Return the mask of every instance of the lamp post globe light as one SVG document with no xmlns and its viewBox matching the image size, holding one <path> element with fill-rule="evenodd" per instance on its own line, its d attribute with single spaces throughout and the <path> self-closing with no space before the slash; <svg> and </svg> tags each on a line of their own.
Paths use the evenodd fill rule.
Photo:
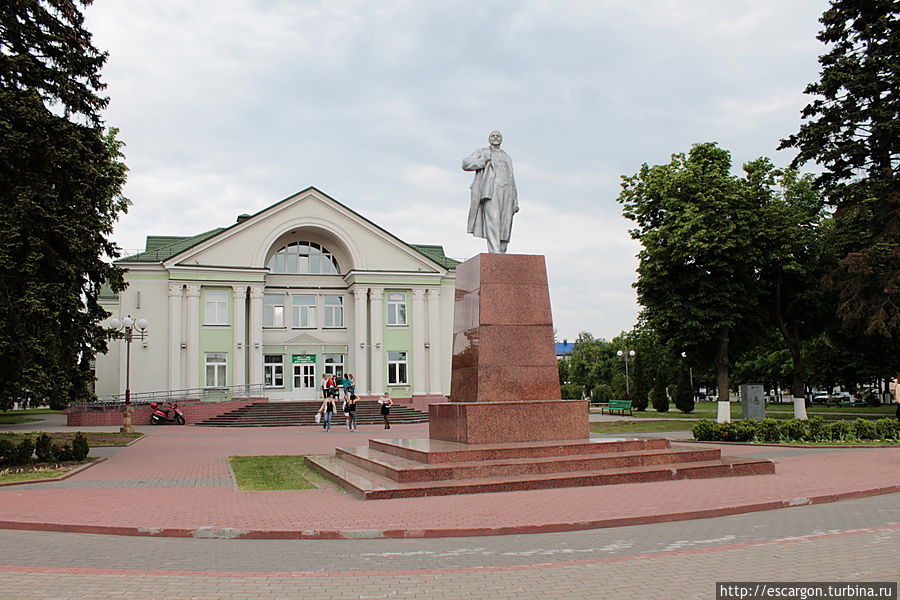
<svg viewBox="0 0 900 600">
<path fill-rule="evenodd" d="M 633 358 L 635 355 L 635 350 L 618 350 L 616 354 L 619 358 L 625 362 L 626 386 L 626 400 L 630 400 L 630 392 L 629 373 L 628 364 L 629 358 Z"/>
<path fill-rule="evenodd" d="M 119 338 L 124 340 L 126 344 L 126 372 L 125 399 L 123 411 L 123 424 L 119 432 L 126 433 L 133 432 L 132 418 L 133 408 L 131 404 L 130 374 L 131 352 L 131 343 L 135 340 L 144 341 L 148 333 L 148 322 L 145 318 L 135 319 L 129 315 L 121 319 L 113 318 L 108 321 L 109 328 L 117 332 Z"/>
</svg>

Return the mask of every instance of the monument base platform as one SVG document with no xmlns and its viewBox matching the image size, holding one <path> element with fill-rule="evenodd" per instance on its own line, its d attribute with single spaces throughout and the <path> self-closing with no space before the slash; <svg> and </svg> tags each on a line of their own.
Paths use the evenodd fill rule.
<svg viewBox="0 0 900 600">
<path fill-rule="evenodd" d="M 316 455 L 307 457 L 314 469 L 363 499 L 382 499 L 572 487 L 767 474 L 774 473 L 774 464 L 768 460 L 731 458 L 722 460 L 720 450 L 715 448 L 674 447 L 665 439 L 571 440 L 493 444 L 467 444 L 422 438 L 406 439 L 372 439 L 367 446 L 336 449 L 334 455 Z"/>
<path fill-rule="evenodd" d="M 435 440 L 472 444 L 524 442 L 551 440 L 585 439 L 589 437 L 588 408 L 587 400 L 556 400 L 538 401 L 532 400 L 523 402 L 453 402 L 437 403 L 429 405 L 429 437 Z"/>
</svg>

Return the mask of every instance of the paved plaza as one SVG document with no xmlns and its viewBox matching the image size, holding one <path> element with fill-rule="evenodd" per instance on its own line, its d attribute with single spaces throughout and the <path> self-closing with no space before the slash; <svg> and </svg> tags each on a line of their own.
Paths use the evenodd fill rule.
<svg viewBox="0 0 900 600">
<path fill-rule="evenodd" d="M 900 563 L 900 448 L 797 449 L 724 445 L 723 455 L 767 457 L 776 462 L 777 475 L 363 502 L 330 485 L 304 492 L 240 492 L 226 462 L 229 455 L 327 453 L 336 446 L 362 444 L 387 432 L 373 425 L 354 432 L 297 427 L 247 430 L 187 427 L 147 428 L 148 436 L 128 448 L 106 452 L 107 460 L 63 481 L 0 488 L 0 584 L 5 599 L 177 598 L 715 598 L 714 581 L 897 581 Z M 427 436 L 427 425 L 403 425 L 390 430 L 392 437 Z"/>
</svg>

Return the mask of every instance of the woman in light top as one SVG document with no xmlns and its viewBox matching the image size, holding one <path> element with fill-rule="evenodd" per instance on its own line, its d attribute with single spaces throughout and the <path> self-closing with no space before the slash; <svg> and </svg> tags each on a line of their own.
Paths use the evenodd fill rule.
<svg viewBox="0 0 900 600">
<path fill-rule="evenodd" d="M 389 420 L 390 408 L 393 404 L 389 391 L 385 391 L 384 395 L 380 397 L 378 401 L 381 406 L 380 411 L 384 421 L 385 425 L 385 429 L 390 429 L 390 424 Z"/>
</svg>

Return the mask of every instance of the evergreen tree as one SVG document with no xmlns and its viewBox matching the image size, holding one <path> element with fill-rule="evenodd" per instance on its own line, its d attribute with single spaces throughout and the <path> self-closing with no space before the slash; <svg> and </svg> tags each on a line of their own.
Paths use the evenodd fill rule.
<svg viewBox="0 0 900 600">
<path fill-rule="evenodd" d="M 690 378 L 690 373 L 687 365 L 681 365 L 679 381 L 676 387 L 675 400 L 675 405 L 677 409 L 684 413 L 689 413 L 693 412 L 695 404 L 694 397 L 694 392 Z"/>
<path fill-rule="evenodd" d="M 669 401 L 667 393 L 667 380 L 663 364 L 661 362 L 657 368 L 656 374 L 653 387 L 651 394 L 653 407 L 658 412 L 668 412 L 669 408 Z"/>
<path fill-rule="evenodd" d="M 645 411 L 649 404 L 649 391 L 642 353 L 638 351 L 632 362 L 632 406 L 634 410 Z"/>
<path fill-rule="evenodd" d="M 891 340 L 895 360 L 900 346 L 900 170 L 900 10 L 897 0 L 833 0 L 821 18 L 824 28 L 817 37 L 830 48 L 820 59 L 820 80 L 804 90 L 815 98 L 802 112 L 804 122 L 797 133 L 782 141 L 781 147 L 799 149 L 794 166 L 814 161 L 824 169 L 817 182 L 829 203 L 835 207 L 834 215 L 840 263 L 828 279 L 839 295 L 838 311 L 846 326 Z"/>
<path fill-rule="evenodd" d="M 29 390 L 39 399 L 49 399 L 54 407 L 89 398 L 90 362 L 98 352 L 105 352 L 110 333 L 98 324 L 107 314 L 98 303 L 101 285 L 108 284 L 115 292 L 125 288 L 120 270 L 109 262 L 119 251 L 107 238 L 118 215 L 128 208 L 120 193 L 128 171 L 121 161 L 120 142 L 102 127 L 100 112 L 107 104 L 99 72 L 107 57 L 93 46 L 79 9 L 91 1 L 47 0 L 16 0 L 0 7 L 0 231 L 0 402 L 8 402 Z"/>
</svg>

